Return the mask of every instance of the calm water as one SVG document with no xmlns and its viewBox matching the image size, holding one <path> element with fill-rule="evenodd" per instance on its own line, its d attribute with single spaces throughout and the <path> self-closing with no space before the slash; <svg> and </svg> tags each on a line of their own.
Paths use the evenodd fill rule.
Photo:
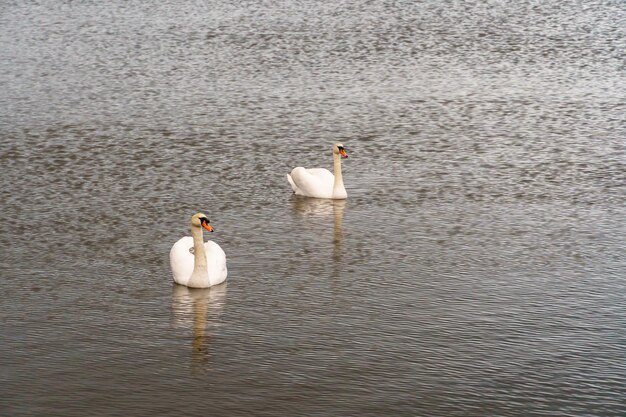
<svg viewBox="0 0 626 417">
<path fill-rule="evenodd" d="M 626 223 L 626 4 L 622 1 L 549 2 L 529 1 L 285 1 L 8 1 L 0 5 L 0 145 L 1 183 L 0 414 L 8 416 L 56 415 L 377 416 L 626 416 Z M 228 284 L 194 292 L 172 284 L 168 260 L 169 247 L 187 232 L 191 214 L 205 211 L 217 231 L 212 236 L 228 254 Z M 284 175 L 295 165 L 331 167 L 330 145 L 341 140 L 352 156 L 343 163 L 347 202 L 312 201 L 294 197 Z"/>
</svg>

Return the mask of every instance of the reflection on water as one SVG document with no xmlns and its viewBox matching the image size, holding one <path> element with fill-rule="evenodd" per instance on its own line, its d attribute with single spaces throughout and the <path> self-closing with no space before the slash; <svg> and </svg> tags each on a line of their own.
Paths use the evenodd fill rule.
<svg viewBox="0 0 626 417">
<path fill-rule="evenodd" d="M 226 304 L 227 282 L 209 288 L 193 289 L 180 285 L 174 284 L 172 291 L 172 302 L 171 307 L 173 323 L 177 326 L 193 329 L 192 354 L 193 370 L 210 369 L 211 347 L 211 339 L 219 325 L 219 320 Z"/>
<path fill-rule="evenodd" d="M 294 211 L 299 215 L 317 220 L 325 218 L 333 218 L 333 261 L 336 266 L 341 262 L 342 254 L 343 228 L 342 230 L 343 214 L 347 204 L 347 200 L 340 200 L 322 199 L 298 197 L 294 196 L 292 200 Z"/>
<path fill-rule="evenodd" d="M 333 203 L 334 232 L 333 247 L 333 256 L 335 263 L 339 263 L 341 260 L 342 251 L 343 231 L 342 227 L 343 217 L 344 210 L 346 206 L 346 200 L 334 200 Z"/>
<path fill-rule="evenodd" d="M 303 197 L 294 195 L 292 198 L 292 204 L 294 211 L 299 215 L 305 217 L 311 216 L 320 217 L 330 216 L 334 211 L 336 203 L 343 203 L 344 208 L 346 200 L 319 199 Z"/>
</svg>

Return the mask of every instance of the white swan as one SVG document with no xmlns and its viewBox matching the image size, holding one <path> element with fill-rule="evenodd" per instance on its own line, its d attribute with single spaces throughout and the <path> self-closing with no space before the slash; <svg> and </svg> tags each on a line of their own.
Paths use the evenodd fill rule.
<svg viewBox="0 0 626 417">
<path fill-rule="evenodd" d="M 306 169 L 302 167 L 297 167 L 292 170 L 290 174 L 287 174 L 287 178 L 295 194 L 310 197 L 318 198 L 341 199 L 347 199 L 347 194 L 343 182 L 341 168 L 341 158 L 349 158 L 342 144 L 336 143 L 333 148 L 334 174 L 324 168 L 318 168 Z"/>
<path fill-rule="evenodd" d="M 170 252 L 170 262 L 174 281 L 178 284 L 194 288 L 205 288 L 222 283 L 226 279 L 227 273 L 225 253 L 218 244 L 212 241 L 203 242 L 202 226 L 210 232 L 213 231 L 206 216 L 200 212 L 192 215 L 191 226 L 192 237 L 186 236 L 177 241 L 173 246 Z"/>
</svg>

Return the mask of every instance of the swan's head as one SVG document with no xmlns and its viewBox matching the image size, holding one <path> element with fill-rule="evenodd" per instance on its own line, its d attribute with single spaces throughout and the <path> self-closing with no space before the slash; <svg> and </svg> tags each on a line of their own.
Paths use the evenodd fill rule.
<svg viewBox="0 0 626 417">
<path fill-rule="evenodd" d="M 209 219 L 202 213 L 197 213 L 192 216 L 192 218 L 191 223 L 192 227 L 203 227 L 210 232 L 213 232 L 213 228 L 211 227 Z"/>
<path fill-rule="evenodd" d="M 344 147 L 341 143 L 335 143 L 333 146 L 333 153 L 341 155 L 342 158 L 348 158 L 348 156 Z"/>
</svg>

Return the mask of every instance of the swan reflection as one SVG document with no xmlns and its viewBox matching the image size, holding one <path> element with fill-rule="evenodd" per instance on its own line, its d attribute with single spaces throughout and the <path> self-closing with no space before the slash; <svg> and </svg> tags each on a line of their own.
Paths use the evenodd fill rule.
<svg viewBox="0 0 626 417">
<path fill-rule="evenodd" d="M 341 260 L 343 233 L 342 223 L 343 221 L 343 214 L 348 200 L 340 200 L 318 199 L 295 197 L 293 201 L 293 208 L 296 213 L 304 217 L 313 216 L 311 217 L 329 218 L 332 216 L 334 221 L 333 238 L 333 260 L 338 264 Z"/>
<path fill-rule="evenodd" d="M 210 288 L 194 289 L 180 285 L 174 284 L 172 292 L 172 313 L 173 325 L 179 327 L 193 330 L 192 353 L 193 368 L 202 367 L 209 363 L 211 338 L 215 333 L 215 329 L 220 325 L 219 320 L 226 303 L 227 282 Z"/>
</svg>

